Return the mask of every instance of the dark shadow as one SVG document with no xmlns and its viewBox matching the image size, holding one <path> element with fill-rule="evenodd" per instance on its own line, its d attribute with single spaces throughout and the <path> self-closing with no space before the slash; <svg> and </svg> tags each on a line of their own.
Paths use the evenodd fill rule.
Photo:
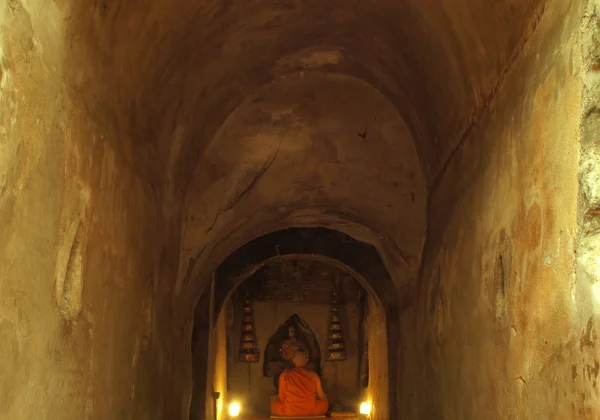
<svg viewBox="0 0 600 420">
<path fill-rule="evenodd" d="M 206 403 L 207 403 L 208 367 L 204 361 L 208 360 L 209 356 L 209 338 L 211 325 L 210 320 L 210 293 L 206 290 L 200 300 L 196 308 L 192 338 L 192 366 L 193 372 L 192 376 L 193 384 L 192 388 L 193 392 L 190 409 L 190 420 L 196 420 L 205 419 L 207 410 Z"/>
</svg>

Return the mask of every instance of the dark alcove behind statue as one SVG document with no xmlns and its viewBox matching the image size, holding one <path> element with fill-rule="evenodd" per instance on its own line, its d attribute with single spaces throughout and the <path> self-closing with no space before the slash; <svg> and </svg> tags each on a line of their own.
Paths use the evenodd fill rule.
<svg viewBox="0 0 600 420">
<path fill-rule="evenodd" d="M 282 346 L 286 347 L 295 341 L 295 345 L 304 348 L 308 351 L 309 361 L 305 367 L 321 375 L 321 351 L 317 339 L 306 322 L 298 314 L 293 314 L 281 325 L 277 329 L 269 340 L 264 352 L 263 365 L 263 376 L 273 376 L 276 391 L 278 387 L 278 379 L 283 370 L 293 366 L 292 362 L 284 359 L 282 351 Z M 294 337 L 290 340 L 290 336 Z"/>
</svg>

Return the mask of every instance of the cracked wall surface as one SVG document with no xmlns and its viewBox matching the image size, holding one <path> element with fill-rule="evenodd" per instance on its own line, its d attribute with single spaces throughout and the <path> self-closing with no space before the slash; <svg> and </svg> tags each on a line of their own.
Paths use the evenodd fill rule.
<svg viewBox="0 0 600 420">
<path fill-rule="evenodd" d="M 256 93 L 239 107 L 226 121 L 199 164 L 188 197 L 188 208 L 178 290 L 186 288 L 195 280 L 193 273 L 212 269 L 215 263 L 249 240 L 278 228 L 305 226 L 328 226 L 378 244 L 388 262 L 388 266 L 399 283 L 410 283 L 414 278 L 419 265 L 425 230 L 425 184 L 411 134 L 405 122 L 385 98 L 371 87 L 358 80 L 345 77 L 313 74 L 282 81 Z M 404 211 L 398 212 L 396 206 L 401 203 Z"/>
<path fill-rule="evenodd" d="M 553 418 L 594 418 L 598 416 L 594 360 L 586 346 L 595 346 L 594 331 L 595 322 L 589 309 L 591 291 L 576 275 L 576 258 L 579 254 L 577 182 L 580 158 L 579 150 L 582 88 L 581 67 L 581 32 L 582 4 L 578 2 L 552 2 L 546 9 L 530 39 L 513 65 L 488 109 L 456 155 L 431 197 L 428 239 L 420 281 L 417 306 L 404 314 L 403 325 L 404 379 L 401 410 L 409 418 L 475 419 L 484 417 L 530 419 Z"/>
<path fill-rule="evenodd" d="M 582 57 L 579 69 L 582 79 L 581 124 L 581 134 L 579 176 L 579 193 L 576 275 L 577 287 L 574 291 L 580 308 L 578 312 L 579 334 L 574 337 L 576 350 L 571 364 L 573 387 L 581 392 L 574 406 L 578 415 L 591 417 L 597 414 L 597 408 L 600 395 L 597 390 L 597 384 L 600 363 L 596 349 L 598 344 L 597 333 L 599 326 L 600 300 L 598 270 L 600 263 L 599 255 L 600 247 L 598 212 L 599 207 L 598 194 L 599 177 L 598 142 L 600 125 L 598 118 L 598 111 L 600 104 L 600 95 L 598 89 L 598 65 L 600 58 L 600 38 L 599 23 L 600 3 L 591 0 L 587 5 L 583 21 L 580 40 Z"/>
<path fill-rule="evenodd" d="M 507 418 L 594 418 L 596 414 L 597 248 L 597 23 L 593 0 L 584 16 L 583 2 L 574 0 L 505 0 L 485 3 L 472 0 L 371 0 L 319 1 L 213 0 L 135 1 L 0 0 L 0 344 L 0 419 L 55 419 L 188 418 L 192 391 L 190 345 L 195 304 L 215 269 L 235 250 L 259 236 L 290 227 L 328 227 L 377 247 L 393 289 L 385 298 L 389 307 L 404 309 L 402 319 L 386 318 L 387 325 L 402 330 L 398 355 L 378 349 L 401 367 L 390 374 L 403 385 L 395 389 L 401 414 L 406 418 Z M 209 382 L 226 391 L 222 370 Z M 213 335 L 213 359 L 222 351 Z M 390 372 L 378 373 L 382 384 Z"/>
<path fill-rule="evenodd" d="M 75 105 L 62 76 L 64 13 L 57 2 L 21 1 L 0 1 L 0 278 L 0 419 L 18 419 L 145 418 L 150 411 L 159 417 L 170 411 L 168 396 L 156 394 L 151 382 L 166 380 L 170 373 L 169 345 L 156 346 L 156 340 L 166 332 L 154 323 L 157 307 L 153 305 L 155 293 L 160 292 L 159 279 L 171 275 L 168 265 L 160 265 L 161 248 L 173 248 L 172 235 L 166 228 L 169 215 L 162 212 L 158 192 L 139 176 L 113 147 L 118 137 L 95 122 L 86 111 Z M 166 362 L 161 368 L 158 359 Z"/>
<path fill-rule="evenodd" d="M 74 16 L 68 34 L 72 47 L 71 61 L 74 87 L 84 93 L 85 104 L 109 124 L 131 133 L 132 140 L 118 144 L 140 167 L 155 160 L 175 171 L 173 178 L 187 185 L 189 175 L 225 120 L 249 95 L 274 81 L 320 68 L 328 73 L 356 77 L 378 89 L 407 120 L 416 137 L 429 174 L 437 174 L 481 105 L 492 90 L 529 22 L 539 11 L 542 1 L 508 0 L 486 4 L 470 0 L 440 0 L 430 3 L 414 0 L 379 0 L 327 3 L 316 1 L 272 2 L 257 0 L 251 2 L 210 0 L 201 2 L 184 0 L 168 3 L 158 0 L 148 2 L 142 9 L 138 4 L 107 0 L 92 4 L 74 3 Z M 151 166 L 144 168 L 150 176 Z"/>
</svg>

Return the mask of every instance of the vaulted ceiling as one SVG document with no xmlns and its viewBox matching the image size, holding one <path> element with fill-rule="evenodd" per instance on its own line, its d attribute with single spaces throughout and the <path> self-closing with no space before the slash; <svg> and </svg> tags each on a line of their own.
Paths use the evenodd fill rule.
<svg viewBox="0 0 600 420">
<path fill-rule="evenodd" d="M 115 148 L 145 177 L 185 203 L 182 250 L 177 290 L 194 281 L 194 277 L 214 269 L 233 251 L 253 239 L 282 228 L 325 226 L 376 246 L 396 283 L 409 282 L 417 276 L 426 232 L 428 191 L 485 106 L 544 6 L 537 0 L 506 0 L 487 2 L 472 0 L 156 0 L 138 1 L 98 0 L 92 8 L 80 1 L 65 33 L 71 47 L 63 69 L 76 99 L 116 134 Z"/>
<path fill-rule="evenodd" d="M 68 72 L 74 73 L 74 88 L 85 88 L 86 101 L 116 128 L 127 130 L 133 143 L 131 155 L 137 163 L 157 158 L 189 175 L 223 123 L 242 101 L 262 86 L 309 71 L 342 74 L 360 79 L 381 92 L 409 124 L 429 178 L 438 173 L 477 111 L 485 102 L 522 39 L 527 36 L 527 28 L 541 10 L 540 0 L 506 0 L 487 2 L 472 0 L 244 0 L 159 0 L 137 1 L 97 0 L 94 7 L 80 1 L 67 34 L 72 47 Z"/>
</svg>

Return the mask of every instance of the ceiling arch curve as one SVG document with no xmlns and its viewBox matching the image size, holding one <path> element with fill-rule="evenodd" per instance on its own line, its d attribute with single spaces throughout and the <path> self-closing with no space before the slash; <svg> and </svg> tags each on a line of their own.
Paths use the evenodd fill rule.
<svg viewBox="0 0 600 420">
<path fill-rule="evenodd" d="M 359 224 L 376 235 L 369 242 L 383 244 L 402 261 L 405 279 L 416 274 L 424 241 L 426 209 L 426 181 L 410 129 L 397 111 L 380 92 L 357 78 L 319 73 L 280 81 L 250 95 L 227 119 L 199 163 L 188 193 L 186 225 L 184 231 L 181 277 L 190 272 L 189 261 L 199 258 L 199 253 L 212 247 L 215 241 L 228 241 L 234 225 L 237 234 L 244 230 L 247 240 L 273 230 L 272 226 L 287 218 L 287 227 L 349 225 L 353 235 L 360 234 Z M 405 212 L 400 215 L 395 209 L 400 204 Z"/>
<path fill-rule="evenodd" d="M 471 0 L 435 0 L 429 3 L 418 0 L 334 0 L 327 2 L 316 0 L 233 0 L 117 1 L 96 3 L 94 8 L 83 2 L 74 2 L 65 35 L 71 47 L 66 52 L 64 70 L 77 99 L 93 114 L 122 135 L 122 143 L 118 145 L 141 171 L 153 173 L 158 180 L 167 172 L 178 186 L 185 185 L 207 146 L 227 118 L 249 94 L 279 78 L 303 71 L 303 66 L 281 67 L 281 61 L 312 48 L 339 51 L 339 60 L 324 63 L 323 70 L 360 78 L 384 94 L 422 138 L 425 168 L 430 178 L 440 171 L 480 107 L 484 105 L 527 27 L 543 10 L 542 0 L 506 0 L 491 2 Z"/>
<path fill-rule="evenodd" d="M 175 293 L 181 304 L 177 306 L 178 318 L 185 319 L 194 308 L 200 295 L 210 280 L 209 273 L 215 272 L 222 263 L 234 252 L 250 242 L 275 232 L 308 229 L 321 229 L 325 232 L 335 232 L 371 246 L 376 250 L 387 272 L 394 283 L 396 289 L 400 291 L 400 302 L 406 301 L 411 295 L 414 284 L 415 274 L 413 268 L 403 257 L 400 251 L 395 248 L 393 243 L 387 242 L 380 235 L 359 222 L 354 221 L 351 215 L 340 216 L 340 212 L 315 212 L 287 208 L 285 212 L 275 217 L 269 212 L 262 212 L 246 219 L 238 220 L 214 242 L 199 250 L 198 254 L 186 261 L 187 270 L 177 281 Z"/>
<path fill-rule="evenodd" d="M 274 259 L 287 257 L 315 258 L 329 263 L 349 273 L 367 289 L 386 310 L 398 307 L 398 291 L 375 247 L 369 244 L 356 240 L 345 234 L 325 228 L 292 228 L 273 232 L 250 241 L 230 254 L 219 266 L 216 272 L 215 293 L 215 310 L 217 314 L 232 292 L 247 278 L 266 263 Z"/>
</svg>

